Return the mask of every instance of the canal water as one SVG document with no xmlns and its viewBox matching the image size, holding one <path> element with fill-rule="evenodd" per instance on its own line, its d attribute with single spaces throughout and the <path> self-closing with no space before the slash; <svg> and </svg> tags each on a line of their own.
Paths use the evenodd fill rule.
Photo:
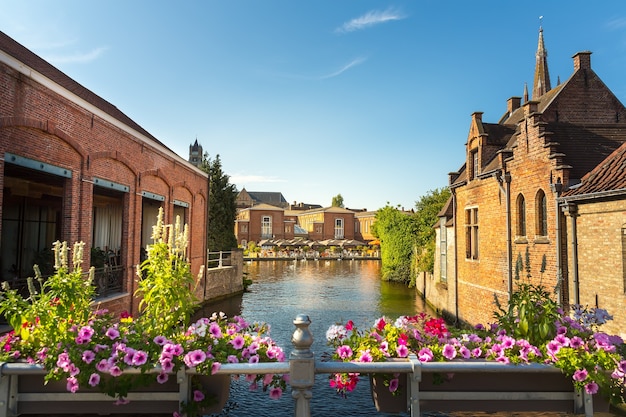
<svg viewBox="0 0 626 417">
<path fill-rule="evenodd" d="M 244 264 L 244 270 L 253 283 L 243 295 L 205 306 L 197 315 L 209 315 L 214 311 L 223 311 L 230 316 L 240 313 L 248 322 L 261 321 L 271 324 L 271 337 L 283 347 L 288 357 L 292 349 L 291 338 L 294 330 L 293 319 L 300 314 L 307 314 L 312 322 L 310 326 L 314 339 L 312 349 L 319 360 L 324 352 L 331 352 L 325 343 L 325 332 L 331 324 L 352 320 L 360 328 L 371 326 L 375 319 L 383 315 L 395 318 L 401 315 L 412 315 L 427 310 L 422 300 L 414 291 L 401 284 L 383 282 L 380 277 L 380 261 L 375 260 L 309 261 L 261 261 Z M 343 416 L 389 416 L 377 412 L 371 399 L 367 377 L 362 377 L 355 391 L 349 394 L 347 399 L 341 398 L 328 386 L 328 374 L 317 374 L 311 404 L 311 417 Z M 248 384 L 243 381 L 232 381 L 229 401 L 220 416 L 229 417 L 247 417 L 252 416 L 285 417 L 294 415 L 294 401 L 291 397 L 289 387 L 280 400 L 270 400 L 265 392 L 249 392 Z M 489 414 L 500 417 L 512 415 L 521 417 L 560 416 L 565 414 L 545 413 Z M 408 416 L 408 414 L 399 414 L 393 416 Z M 446 414 L 430 414 L 438 417 Z"/>
</svg>

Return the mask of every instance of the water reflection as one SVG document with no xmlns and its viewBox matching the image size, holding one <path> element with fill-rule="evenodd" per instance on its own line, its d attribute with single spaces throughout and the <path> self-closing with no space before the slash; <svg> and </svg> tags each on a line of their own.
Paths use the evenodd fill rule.
<svg viewBox="0 0 626 417">
<path fill-rule="evenodd" d="M 293 320 L 299 314 L 307 314 L 312 322 L 310 327 L 314 337 L 313 350 L 318 358 L 328 350 L 325 344 L 325 332 L 330 324 L 352 320 L 360 327 L 370 326 L 376 318 L 385 315 L 395 318 L 401 315 L 413 315 L 425 309 L 424 304 L 414 291 L 402 284 L 382 282 L 380 278 L 380 261 L 369 260 L 363 261 L 265 261 L 246 264 L 244 268 L 253 282 L 245 294 L 205 306 L 199 315 L 206 315 L 216 311 L 223 311 L 230 315 L 241 314 L 249 321 L 262 321 L 271 324 L 271 336 L 285 348 L 287 355 L 291 350 L 291 336 L 294 330 Z M 362 380 L 357 389 L 347 400 L 338 397 L 328 386 L 328 375 L 316 375 L 316 382 L 311 403 L 312 416 L 366 416 L 377 415 L 369 394 L 369 385 L 366 379 Z M 250 394 L 244 382 L 235 382 L 231 387 L 231 396 L 229 405 L 222 415 L 235 417 L 246 416 L 293 416 L 293 400 L 287 391 L 279 401 L 270 401 L 264 393 Z"/>
</svg>

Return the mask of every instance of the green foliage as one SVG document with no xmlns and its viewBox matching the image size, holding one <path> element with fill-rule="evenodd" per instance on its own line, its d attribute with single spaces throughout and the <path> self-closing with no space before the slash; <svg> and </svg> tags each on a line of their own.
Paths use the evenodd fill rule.
<svg viewBox="0 0 626 417">
<path fill-rule="evenodd" d="M 372 227 L 372 232 L 374 236 L 380 240 L 381 255 L 382 265 L 381 270 L 383 280 L 404 282 L 408 283 L 410 281 L 413 250 L 416 242 L 416 225 L 412 218 L 411 214 L 401 211 L 396 208 L 387 205 L 383 208 L 378 210 L 376 214 L 376 220 Z"/>
<path fill-rule="evenodd" d="M 437 221 L 439 212 L 445 204 L 450 196 L 450 192 L 446 187 L 430 191 L 416 203 L 417 211 L 413 214 L 401 211 L 388 205 L 377 211 L 376 220 L 372 227 L 373 235 L 380 240 L 383 279 L 387 280 L 407 282 L 410 286 L 415 286 L 415 271 L 422 271 L 433 272 L 435 247 L 435 231 L 433 227 Z"/>
<path fill-rule="evenodd" d="M 187 225 L 181 230 L 179 217 L 174 225 L 163 225 L 163 211 L 161 207 L 158 214 L 157 223 L 153 228 L 153 244 L 147 246 L 147 259 L 138 267 L 137 274 L 139 276 L 138 285 L 135 295 L 141 298 L 139 308 L 141 315 L 139 319 L 150 334 L 162 334 L 167 335 L 176 327 L 188 322 L 191 314 L 198 306 L 198 301 L 194 295 L 194 285 L 196 281 L 190 270 L 190 266 L 186 259 L 187 241 Z"/>
<path fill-rule="evenodd" d="M 95 294 L 95 290 L 92 284 L 93 276 L 93 267 L 90 271 L 90 277 L 86 279 L 81 268 L 84 243 L 76 243 L 73 250 L 72 267 L 70 271 L 68 256 L 69 250 L 66 243 L 57 242 L 53 244 L 55 274 L 44 281 L 37 265 L 34 266 L 35 278 L 28 278 L 29 297 L 25 299 L 15 290 L 9 288 L 7 283 L 3 283 L 2 299 L 0 301 L 0 313 L 4 314 L 10 325 L 14 328 L 15 332 L 25 343 L 24 353 L 31 355 L 42 349 L 68 339 L 68 330 L 75 322 L 85 322 L 91 317 L 91 309 L 90 304 Z"/>
<path fill-rule="evenodd" d="M 236 216 L 236 205 L 237 191 L 235 185 L 229 183 L 230 177 L 223 172 L 219 154 L 212 160 L 206 152 L 199 168 L 209 174 L 208 222 L 207 239 L 207 248 L 211 251 L 227 251 L 237 247 L 237 241 L 234 232 L 234 224 Z"/>
<path fill-rule="evenodd" d="M 532 284 L 531 279 L 530 255 L 527 247 L 525 267 L 522 263 L 522 256 L 518 254 L 515 277 L 517 288 L 513 292 L 506 308 L 501 305 L 498 298 L 494 296 L 497 309 L 493 314 L 501 328 L 506 330 L 508 335 L 528 340 L 531 344 L 538 345 L 545 341 L 554 337 L 556 333 L 554 323 L 560 315 L 558 304 L 543 287 L 541 284 Z M 523 267 L 526 271 L 526 281 L 520 281 L 519 274 Z"/>
<path fill-rule="evenodd" d="M 416 241 L 417 248 L 416 253 L 416 267 L 418 271 L 423 271 L 433 273 L 436 243 L 435 240 L 436 233 L 433 227 L 438 221 L 438 214 L 449 199 L 451 194 L 448 188 L 435 189 L 430 191 L 416 202 L 416 210 L 414 218 L 416 223 L 417 230 Z"/>
<path fill-rule="evenodd" d="M 341 194 L 338 194 L 332 198 L 331 206 L 333 207 L 337 207 L 344 208 L 344 200 Z"/>
</svg>

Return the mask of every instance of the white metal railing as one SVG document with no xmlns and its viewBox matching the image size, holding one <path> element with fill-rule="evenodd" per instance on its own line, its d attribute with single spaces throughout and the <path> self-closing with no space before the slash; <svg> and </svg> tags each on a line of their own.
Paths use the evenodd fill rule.
<svg viewBox="0 0 626 417">
<path fill-rule="evenodd" d="M 231 266 L 232 251 L 225 251 L 211 252 L 207 251 L 207 256 L 206 269 L 210 269 L 221 268 L 227 266 Z"/>
<path fill-rule="evenodd" d="M 570 401 L 575 413 L 583 413 L 587 417 L 593 417 L 593 400 L 591 395 L 576 391 L 535 392 L 525 390 L 521 392 L 475 392 L 437 391 L 419 392 L 423 373 L 456 373 L 475 372 L 495 374 L 504 372 L 525 374 L 532 373 L 538 375 L 560 373 L 559 369 L 549 365 L 536 363 L 524 365 L 515 365 L 482 361 L 420 362 L 415 355 L 411 355 L 406 361 L 357 363 L 353 362 L 327 362 L 317 361 L 311 349 L 313 336 L 309 328 L 310 320 L 308 316 L 300 314 L 294 320 L 295 330 L 292 337 L 293 348 L 288 362 L 223 364 L 217 374 L 288 374 L 294 400 L 295 417 L 311 417 L 310 402 L 315 382 L 315 374 L 350 373 L 370 374 L 375 373 L 407 373 L 407 409 L 412 417 L 420 417 L 420 400 L 473 401 L 513 400 L 544 401 Z M 38 374 L 46 373 L 41 366 L 22 363 L 5 363 L 0 366 L 0 376 L 3 380 L 11 375 Z M 0 393 L 0 404 L 8 400 L 8 396 Z M 5 416 L 4 407 L 0 407 L 0 417 Z M 194 374 L 195 370 L 187 370 L 184 374 Z"/>
</svg>

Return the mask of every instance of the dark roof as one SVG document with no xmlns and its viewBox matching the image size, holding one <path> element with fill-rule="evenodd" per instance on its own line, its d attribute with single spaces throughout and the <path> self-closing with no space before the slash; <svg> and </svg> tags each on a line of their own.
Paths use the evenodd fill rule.
<svg viewBox="0 0 626 417">
<path fill-rule="evenodd" d="M 273 205 L 283 205 L 288 203 L 281 192 L 259 192 L 247 191 L 248 195 L 257 203 L 265 203 Z"/>
<path fill-rule="evenodd" d="M 578 180 L 593 169 L 616 149 L 626 142 L 626 124 L 610 124 L 594 126 L 584 126 L 561 123 L 555 124 L 549 123 L 545 129 L 553 133 L 551 141 L 558 143 L 557 150 L 565 155 L 563 160 L 572 167 L 569 178 Z"/>
<path fill-rule="evenodd" d="M 0 50 L 4 51 L 37 72 L 101 110 L 121 122 L 162 146 L 168 149 L 170 149 L 122 112 L 115 106 L 86 88 L 46 61 L 1 31 L 0 32 Z"/>
<path fill-rule="evenodd" d="M 624 143 L 592 170 L 582 178 L 580 185 L 564 192 L 563 197 L 573 197 L 621 190 L 626 192 L 626 143 Z"/>
</svg>

